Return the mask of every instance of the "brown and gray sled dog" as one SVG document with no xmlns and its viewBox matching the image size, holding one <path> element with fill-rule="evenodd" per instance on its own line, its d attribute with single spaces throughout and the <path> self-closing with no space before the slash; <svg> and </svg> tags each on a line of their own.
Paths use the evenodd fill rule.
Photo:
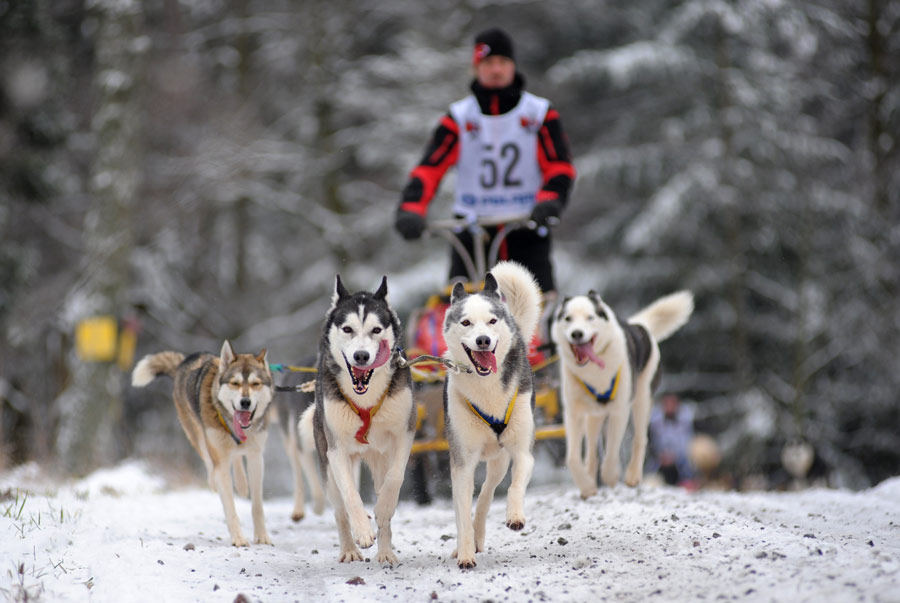
<svg viewBox="0 0 900 603">
<path fill-rule="evenodd" d="M 230 468 L 234 466 L 235 484 L 239 492 L 246 494 L 248 473 L 254 528 L 254 541 L 258 544 L 271 544 L 264 523 L 262 499 L 263 469 L 263 453 L 267 437 L 268 420 L 266 414 L 273 392 L 273 381 L 264 350 L 258 355 L 234 353 L 230 344 L 226 340 L 218 357 L 209 353 L 195 353 L 186 357 L 181 353 L 168 351 L 146 356 L 136 366 L 132 375 L 132 384 L 137 387 L 145 386 L 158 376 L 166 375 L 174 379 L 173 397 L 179 420 L 190 442 L 203 460 L 208 472 L 209 486 L 219 492 L 233 546 L 245 546 L 249 543 L 242 533 L 234 502 Z M 244 473 L 241 457 L 247 458 L 247 474 Z"/>
</svg>

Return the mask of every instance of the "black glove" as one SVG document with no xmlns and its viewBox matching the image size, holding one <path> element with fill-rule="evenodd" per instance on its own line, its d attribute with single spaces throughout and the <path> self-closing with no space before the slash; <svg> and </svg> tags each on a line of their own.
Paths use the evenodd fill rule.
<svg viewBox="0 0 900 603">
<path fill-rule="evenodd" d="M 532 220 L 539 226 L 547 226 L 549 218 L 556 218 L 558 221 L 561 211 L 561 203 L 557 200 L 547 200 L 536 204 L 533 209 L 530 218 Z"/>
<path fill-rule="evenodd" d="M 412 240 L 420 238 L 426 227 L 426 221 L 420 214 L 402 210 L 398 210 L 395 222 L 395 227 L 405 240 Z"/>
</svg>

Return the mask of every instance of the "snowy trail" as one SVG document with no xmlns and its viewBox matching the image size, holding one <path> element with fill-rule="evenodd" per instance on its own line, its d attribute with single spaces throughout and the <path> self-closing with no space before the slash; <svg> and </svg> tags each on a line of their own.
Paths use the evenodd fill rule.
<svg viewBox="0 0 900 603">
<path fill-rule="evenodd" d="M 607 489 L 583 502 L 570 484 L 530 488 L 526 500 L 527 526 L 521 534 L 504 528 L 505 500 L 499 496 L 489 513 L 486 546 L 474 571 L 460 573 L 450 555 L 455 547 L 455 525 L 449 500 L 428 507 L 402 502 L 394 519 L 394 542 L 401 565 L 390 570 L 371 562 L 337 564 L 337 537 L 330 511 L 295 524 L 290 521 L 291 502 L 287 497 L 266 501 L 266 519 L 275 546 L 230 547 L 217 495 L 200 489 L 164 490 L 162 482 L 132 462 L 47 494 L 29 494 L 25 501 L 16 488 L 41 489 L 13 474 L 0 475 L 0 550 L 3 560 L 0 588 L 13 596 L 21 586 L 49 601 L 233 601 L 240 592 L 253 601 L 463 601 L 685 601 L 708 600 L 777 601 L 900 601 L 900 477 L 863 492 L 816 490 L 794 493 L 689 493 L 673 488 Z M 238 500 L 238 510 L 245 533 L 252 533 L 249 501 Z M 21 581 L 15 569 L 22 563 Z"/>
</svg>

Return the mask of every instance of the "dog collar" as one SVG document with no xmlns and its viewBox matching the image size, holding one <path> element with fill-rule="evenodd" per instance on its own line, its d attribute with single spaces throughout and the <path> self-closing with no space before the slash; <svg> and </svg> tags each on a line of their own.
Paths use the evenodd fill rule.
<svg viewBox="0 0 900 603">
<path fill-rule="evenodd" d="M 618 369 L 610 384 L 609 389 L 604 392 L 598 392 L 591 386 L 584 381 L 576 377 L 576 380 L 581 384 L 583 388 L 595 398 L 598 403 L 605 404 L 615 398 L 618 389 L 619 379 L 621 369 Z"/>
<path fill-rule="evenodd" d="M 372 407 L 363 409 L 359 407 L 339 389 L 345 401 L 349 404 L 351 408 L 361 419 L 363 423 L 355 435 L 356 440 L 360 443 L 365 444 L 369 444 L 367 437 L 371 424 L 372 419 L 380 408 L 386 398 L 390 387 L 387 387 L 376 404 Z"/>
<path fill-rule="evenodd" d="M 240 439 L 233 431 L 224 419 L 221 413 L 218 408 L 216 408 L 217 416 L 219 421 L 229 434 L 234 440 L 237 445 L 241 445 L 243 443 Z"/>
<path fill-rule="evenodd" d="M 467 398 L 463 396 L 470 410 L 491 428 L 495 432 L 498 437 L 502 434 L 508 424 L 517 399 L 518 389 L 517 387 L 511 400 L 508 405 L 504 418 L 501 420 L 483 412 L 479 409 Z"/>
</svg>

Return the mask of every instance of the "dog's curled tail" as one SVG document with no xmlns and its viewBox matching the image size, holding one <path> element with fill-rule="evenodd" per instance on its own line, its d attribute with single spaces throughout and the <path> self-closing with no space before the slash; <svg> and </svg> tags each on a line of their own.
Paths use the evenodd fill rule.
<svg viewBox="0 0 900 603">
<path fill-rule="evenodd" d="M 132 385 L 136 387 L 141 387 L 145 386 L 158 376 L 167 375 L 174 378 L 176 368 L 179 366 L 184 359 L 184 355 L 180 353 L 171 351 L 168 351 L 155 354 L 148 355 L 141 359 L 135 367 L 132 373 Z"/>
<path fill-rule="evenodd" d="M 655 301 L 631 317 L 628 322 L 641 324 L 646 327 L 654 338 L 658 341 L 665 340 L 686 323 L 694 308 L 694 300 L 693 295 L 690 291 L 684 290 L 663 297 Z"/>
<path fill-rule="evenodd" d="M 526 343 L 531 340 L 537 328 L 541 310 L 541 292 L 531 272 L 517 262 L 505 261 L 497 264 L 489 271 L 497 281 L 500 290 L 504 297 L 512 315 Z"/>
</svg>

